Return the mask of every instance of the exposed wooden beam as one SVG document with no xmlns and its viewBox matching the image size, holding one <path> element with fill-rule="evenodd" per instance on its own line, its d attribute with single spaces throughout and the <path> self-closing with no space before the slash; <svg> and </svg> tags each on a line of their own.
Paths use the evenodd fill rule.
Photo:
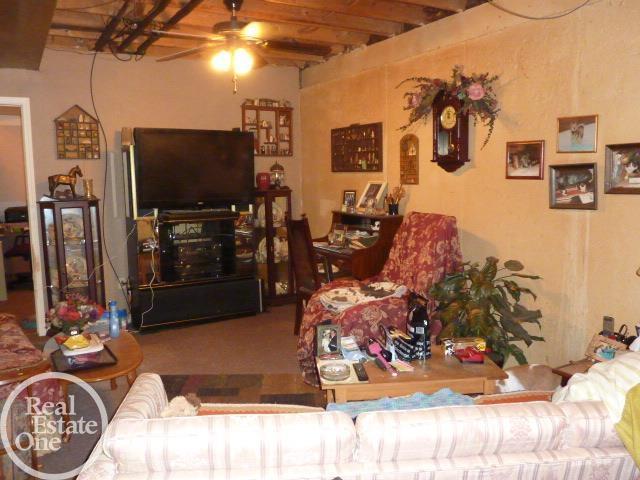
<svg viewBox="0 0 640 480">
<path fill-rule="evenodd" d="M 463 12 L 466 8 L 467 0 L 400 0 L 404 3 L 409 3 L 415 5 L 419 5 L 424 7 L 428 7 L 455 12 Z"/>
<path fill-rule="evenodd" d="M 39 68 L 46 41 L 49 28 L 55 7 L 55 0 L 1 0 L 0 5 L 0 68 L 18 68 L 35 70 Z"/>
<path fill-rule="evenodd" d="M 166 22 L 159 28 L 164 31 L 172 29 L 176 25 L 202 3 L 203 0 L 190 0 Z M 139 45 L 136 53 L 139 55 L 144 55 L 149 46 L 151 46 L 160 36 L 154 33 L 147 37 L 147 39 L 140 45 Z"/>
<path fill-rule="evenodd" d="M 272 21 L 312 26 L 337 28 L 350 31 L 381 35 L 388 37 L 401 33 L 405 30 L 404 24 L 396 22 L 362 17 L 334 12 L 327 12 L 319 10 L 289 5 L 280 5 L 276 7 L 265 0 L 246 0 L 238 14 L 238 18 L 243 21 Z M 229 13 L 221 0 L 205 2 L 197 11 L 195 15 L 225 15 L 229 19 Z M 180 6 L 176 4 L 176 0 L 172 0 L 167 11 L 175 10 Z"/>
<path fill-rule="evenodd" d="M 125 0 L 115 16 L 113 16 L 94 45 L 93 50 L 98 52 L 102 51 L 107 44 L 111 39 L 112 36 L 123 17 L 127 11 L 131 0 Z"/>
<path fill-rule="evenodd" d="M 268 3 L 279 5 L 288 5 L 313 9 L 329 12 L 336 12 L 364 17 L 386 20 L 413 25 L 421 25 L 426 23 L 426 17 L 423 9 L 421 6 L 389 0 L 358 0 L 354 1 L 336 0 L 264 0 Z"/>
<path fill-rule="evenodd" d="M 297 39 L 314 43 L 325 43 L 333 45 L 354 46 L 366 45 L 369 41 L 369 34 L 361 32 L 327 26 L 311 25 L 299 22 L 291 23 L 273 20 L 265 22 L 260 22 L 264 31 L 264 36 L 268 39 Z M 112 15 L 113 10 L 109 10 L 107 6 L 102 6 L 80 11 L 57 10 L 53 20 L 58 23 L 104 25 Z M 202 7 L 200 7 L 177 25 L 173 30 L 191 32 L 197 31 L 210 34 L 215 23 L 229 20 L 229 15 L 228 11 L 202 13 Z M 166 11 L 155 19 L 161 21 L 169 21 L 171 11 Z M 242 21 L 252 21 L 252 19 L 240 16 Z"/>
<path fill-rule="evenodd" d="M 171 0 L 157 0 L 153 8 L 149 12 L 137 25 L 133 32 L 124 39 L 117 48 L 118 52 L 124 52 L 145 30 L 149 25 L 169 4 Z"/>
<path fill-rule="evenodd" d="M 258 24 L 260 29 L 260 37 L 269 40 L 281 39 L 282 40 L 291 40 L 296 39 L 300 41 L 322 44 L 357 46 L 365 45 L 369 39 L 369 35 L 357 32 L 351 32 L 330 28 L 311 27 L 293 24 L 274 22 L 253 22 Z M 192 24 L 190 18 L 188 23 L 180 23 L 174 31 L 181 31 L 195 33 L 211 33 L 211 26 L 198 25 Z"/>
</svg>

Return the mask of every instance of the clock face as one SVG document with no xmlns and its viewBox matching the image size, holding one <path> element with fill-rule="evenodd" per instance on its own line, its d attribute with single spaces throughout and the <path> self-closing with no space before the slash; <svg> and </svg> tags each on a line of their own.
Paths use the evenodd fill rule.
<svg viewBox="0 0 640 480">
<path fill-rule="evenodd" d="M 457 122 L 457 118 L 456 111 L 454 107 L 448 104 L 443 110 L 440 116 L 440 122 L 443 128 L 447 129 L 451 129 L 455 126 Z"/>
</svg>

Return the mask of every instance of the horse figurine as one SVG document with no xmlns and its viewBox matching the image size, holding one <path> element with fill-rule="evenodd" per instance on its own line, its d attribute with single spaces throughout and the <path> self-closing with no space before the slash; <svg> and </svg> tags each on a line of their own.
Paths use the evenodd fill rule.
<svg viewBox="0 0 640 480">
<path fill-rule="evenodd" d="M 59 174 L 53 175 L 48 177 L 50 195 L 53 199 L 55 189 L 61 185 L 67 185 L 70 187 L 73 198 L 76 198 L 75 186 L 77 182 L 77 176 L 83 177 L 83 174 L 78 164 L 71 169 L 67 175 L 63 174 Z"/>
</svg>

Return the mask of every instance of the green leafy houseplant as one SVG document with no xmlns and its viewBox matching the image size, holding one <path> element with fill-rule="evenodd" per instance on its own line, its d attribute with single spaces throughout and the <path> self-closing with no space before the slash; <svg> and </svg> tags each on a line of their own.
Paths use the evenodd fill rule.
<svg viewBox="0 0 640 480">
<path fill-rule="evenodd" d="M 452 336 L 456 337 L 475 336 L 486 339 L 487 345 L 492 351 L 492 356 L 505 363 L 512 354 L 520 365 L 528 362 L 522 349 L 512 342 L 524 342 L 528 347 L 535 341 L 544 341 L 543 337 L 531 335 L 522 325 L 526 323 L 534 323 L 541 327 L 540 320 L 542 315 L 540 310 L 530 310 L 519 303 L 523 295 L 529 295 L 536 300 L 536 295 L 528 288 L 520 287 L 514 278 L 541 279 L 539 276 L 520 273 L 525 267 L 517 260 L 507 260 L 502 268 L 498 267 L 499 260 L 494 257 L 488 257 L 482 267 L 478 263 L 464 262 L 460 271 L 447 276 L 431 288 L 430 296 L 438 302 L 438 312 L 443 325 L 442 337 Z"/>
</svg>

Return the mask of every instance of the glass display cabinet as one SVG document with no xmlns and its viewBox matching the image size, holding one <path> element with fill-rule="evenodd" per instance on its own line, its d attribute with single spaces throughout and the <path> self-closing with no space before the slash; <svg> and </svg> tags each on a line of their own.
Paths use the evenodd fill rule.
<svg viewBox="0 0 640 480">
<path fill-rule="evenodd" d="M 291 190 L 287 187 L 282 188 L 265 190 L 256 190 L 254 196 L 254 235 L 256 248 L 255 255 L 257 270 L 265 286 L 266 300 L 271 304 L 280 304 L 289 303 L 295 300 L 293 292 L 293 273 L 289 259 L 286 219 L 291 211 Z"/>
<path fill-rule="evenodd" d="M 39 202 L 41 226 L 44 243 L 44 259 L 48 302 L 50 307 L 63 300 L 68 293 L 78 293 L 86 296 L 98 303 L 105 306 L 104 277 L 102 265 L 102 252 L 99 213 L 99 199 L 75 199 L 73 200 L 43 201 Z"/>
</svg>

